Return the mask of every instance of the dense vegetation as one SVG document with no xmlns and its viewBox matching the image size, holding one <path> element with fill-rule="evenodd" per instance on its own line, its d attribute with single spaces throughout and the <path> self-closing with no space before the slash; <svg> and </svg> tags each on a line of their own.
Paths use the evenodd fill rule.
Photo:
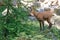
<svg viewBox="0 0 60 40">
<path fill-rule="evenodd" d="M 59 40 L 60 39 L 60 30 L 57 29 L 58 28 L 52 27 L 51 30 L 49 30 L 47 29 L 47 26 L 45 26 L 45 31 L 42 32 L 39 30 L 39 24 L 38 21 L 35 20 L 35 21 L 30 20 L 28 17 L 29 17 L 28 14 L 29 14 L 29 11 L 25 7 L 22 7 L 21 6 L 19 8 L 14 8 L 13 6 L 8 4 L 7 6 L 0 6 L 0 40 Z M 8 14 L 6 16 L 2 16 L 2 12 L 6 8 L 10 9 L 12 11 L 12 13 L 7 12 Z M 9 6 L 7 7 L 7 6 Z"/>
</svg>

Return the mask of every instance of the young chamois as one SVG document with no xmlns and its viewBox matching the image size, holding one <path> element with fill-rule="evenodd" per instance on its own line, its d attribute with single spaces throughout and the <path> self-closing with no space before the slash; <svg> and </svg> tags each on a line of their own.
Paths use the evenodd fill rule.
<svg viewBox="0 0 60 40">
<path fill-rule="evenodd" d="M 48 29 L 49 27 L 49 30 L 52 26 L 52 25 L 51 21 L 50 21 L 53 15 L 53 11 L 50 10 L 42 12 L 36 12 L 34 9 L 34 7 L 31 7 L 31 11 L 30 15 L 33 16 L 37 17 L 36 18 L 39 22 L 40 26 L 40 30 L 44 30 L 44 21 L 47 21 L 49 25 Z"/>
</svg>

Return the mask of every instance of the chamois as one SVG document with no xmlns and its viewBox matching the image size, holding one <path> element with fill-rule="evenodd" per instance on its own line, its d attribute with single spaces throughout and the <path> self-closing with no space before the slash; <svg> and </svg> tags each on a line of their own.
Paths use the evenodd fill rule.
<svg viewBox="0 0 60 40">
<path fill-rule="evenodd" d="M 42 12 L 36 12 L 34 9 L 34 7 L 31 7 L 31 11 L 30 15 L 36 17 L 36 18 L 39 22 L 40 26 L 40 30 L 44 30 L 44 21 L 47 21 L 49 25 L 48 27 L 49 29 L 53 26 L 52 25 L 51 21 L 50 21 L 53 15 L 53 11 L 50 10 Z"/>
</svg>

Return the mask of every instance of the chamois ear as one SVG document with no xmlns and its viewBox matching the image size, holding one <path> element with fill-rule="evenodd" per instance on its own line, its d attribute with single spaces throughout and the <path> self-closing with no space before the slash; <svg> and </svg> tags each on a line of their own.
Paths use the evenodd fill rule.
<svg viewBox="0 0 60 40">
<path fill-rule="evenodd" d="M 34 9 L 34 6 L 32 4 L 31 9 Z"/>
<path fill-rule="evenodd" d="M 30 7 L 27 8 L 31 11 L 34 10 L 34 6 L 32 6 Z"/>
<path fill-rule="evenodd" d="M 29 6 L 28 9 L 31 13 L 32 9 L 31 6 L 30 8 Z"/>
</svg>

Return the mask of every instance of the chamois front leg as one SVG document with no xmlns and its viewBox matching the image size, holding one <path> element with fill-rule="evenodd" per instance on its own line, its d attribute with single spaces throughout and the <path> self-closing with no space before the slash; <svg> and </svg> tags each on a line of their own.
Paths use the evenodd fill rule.
<svg viewBox="0 0 60 40">
<path fill-rule="evenodd" d="M 44 20 L 40 21 L 42 22 L 42 30 L 44 30 Z"/>
<path fill-rule="evenodd" d="M 39 21 L 40 25 L 40 30 L 42 30 L 43 32 L 44 28 L 44 21 L 42 20 Z"/>
<path fill-rule="evenodd" d="M 43 22 L 39 21 L 40 28 L 40 32 L 42 29 L 42 23 Z"/>
</svg>

